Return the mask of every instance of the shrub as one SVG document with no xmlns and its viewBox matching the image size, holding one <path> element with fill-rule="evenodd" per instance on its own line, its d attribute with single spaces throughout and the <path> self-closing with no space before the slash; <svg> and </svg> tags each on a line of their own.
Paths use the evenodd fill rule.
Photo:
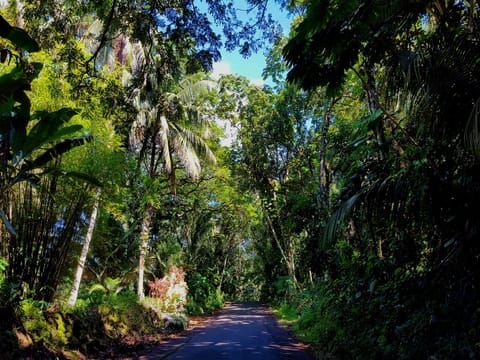
<svg viewBox="0 0 480 360">
<path fill-rule="evenodd" d="M 150 306 L 154 306 L 158 309 L 157 312 L 162 313 L 175 313 L 182 312 L 187 300 L 187 285 L 185 282 L 183 268 L 172 266 L 169 271 L 169 273 L 162 278 L 149 282 L 149 296 L 156 300 L 151 302 Z"/>
<path fill-rule="evenodd" d="M 57 310 L 55 306 L 47 308 L 48 304 L 42 301 L 37 301 L 30 299 L 22 300 L 21 306 L 22 316 L 22 322 L 27 332 L 31 337 L 35 344 L 47 345 L 49 347 L 63 347 L 69 343 L 69 340 L 72 334 L 72 326 L 73 322 L 69 314 L 63 313 Z"/>
<path fill-rule="evenodd" d="M 199 273 L 193 273 L 188 282 L 189 293 L 188 300 L 186 307 L 189 314 L 196 315 L 200 315 L 206 313 L 211 313 L 217 309 L 222 307 L 224 303 L 223 295 L 219 289 L 212 284 L 212 282 L 207 279 L 207 277 Z"/>
<path fill-rule="evenodd" d="M 11 358 L 18 358 L 19 346 L 19 342 L 17 336 L 17 330 L 22 328 L 21 322 L 19 316 L 20 301 L 21 291 L 21 287 L 18 283 L 12 282 L 8 279 L 2 276 L 2 272 L 0 268 L 0 354 L 10 354 Z M 0 259 L 0 265 L 2 264 L 2 259 Z M 3 263 L 6 267 L 5 261 Z"/>
<path fill-rule="evenodd" d="M 128 337 L 140 337 L 157 334 L 169 325 L 169 331 L 174 331 L 186 324 L 186 318 L 177 317 L 170 323 L 165 323 L 162 318 L 151 309 L 138 302 L 136 295 L 132 292 L 124 292 L 117 295 L 108 295 L 97 296 L 79 301 L 77 306 L 73 309 L 63 309 L 56 305 L 50 306 L 45 302 L 26 299 L 21 302 L 21 323 L 24 327 L 27 335 L 24 340 L 29 342 L 26 354 L 30 354 L 33 349 L 77 350 L 87 354 L 95 354 L 108 348 L 119 345 Z M 13 342 L 1 344 L 9 351 L 14 350 Z"/>
<path fill-rule="evenodd" d="M 349 270 L 345 265 L 335 279 L 328 278 L 297 294 L 291 301 L 284 302 L 276 312 L 284 318 L 298 314 L 295 331 L 316 350 L 320 359 L 393 359 L 397 360 L 418 359 L 476 359 L 480 353 L 480 334 L 479 330 L 480 314 L 478 302 L 474 302 L 475 316 L 467 318 L 460 316 L 464 310 L 447 297 L 441 302 L 437 300 L 444 289 L 427 285 L 425 274 L 417 272 L 408 268 L 394 267 L 385 260 L 374 262 L 369 258 L 369 268 L 362 267 L 360 262 L 356 265 L 348 264 Z"/>
</svg>

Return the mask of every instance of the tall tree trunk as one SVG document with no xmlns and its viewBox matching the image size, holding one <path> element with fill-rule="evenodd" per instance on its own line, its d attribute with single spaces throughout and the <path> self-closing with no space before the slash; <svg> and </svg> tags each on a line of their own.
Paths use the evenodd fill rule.
<svg viewBox="0 0 480 360">
<path fill-rule="evenodd" d="M 147 253 L 148 247 L 148 242 L 150 235 L 150 225 L 153 214 L 153 206 L 150 204 L 146 204 L 145 212 L 142 224 L 142 228 L 140 238 L 140 253 L 139 258 L 138 279 L 137 294 L 140 301 L 143 301 L 145 297 L 144 288 L 144 280 L 145 262 L 145 258 Z"/>
<path fill-rule="evenodd" d="M 226 271 L 226 269 L 228 262 L 228 258 L 229 258 L 228 254 L 227 254 L 224 259 L 223 264 L 222 270 L 218 287 L 217 287 L 219 291 L 222 291 L 222 288 L 225 275 Z"/>
<path fill-rule="evenodd" d="M 295 268 L 293 248 L 290 245 L 288 256 L 285 252 L 275 229 L 272 221 L 266 209 L 264 209 L 265 216 L 268 224 L 272 233 L 272 235 L 279 249 L 281 255 L 287 267 L 288 273 L 293 282 L 295 287 L 298 288 L 298 281 L 297 281 Z"/>
<path fill-rule="evenodd" d="M 80 256 L 78 264 L 76 269 L 72 288 L 69 299 L 67 303 L 69 307 L 73 307 L 76 303 L 86 261 L 90 246 L 91 241 L 93 236 L 93 232 L 96 224 L 98 211 L 101 195 L 101 190 L 99 187 L 96 197 L 95 201 L 90 218 L 89 224 Z"/>
<path fill-rule="evenodd" d="M 330 122 L 328 112 L 326 112 L 324 117 L 324 121 L 322 126 L 321 137 L 320 159 L 319 178 L 319 189 L 320 195 L 319 193 L 320 202 L 322 206 L 326 207 L 329 195 L 326 162 L 326 158 L 327 136 L 329 128 Z"/>
<path fill-rule="evenodd" d="M 338 97 L 332 101 L 330 105 L 326 111 L 323 118 L 323 122 L 321 132 L 321 137 L 320 156 L 319 179 L 319 196 L 320 202 L 322 206 L 327 207 L 329 198 L 330 188 L 329 176 L 328 172 L 326 159 L 327 145 L 327 138 L 330 125 L 330 113 L 337 102 L 339 102 L 343 97 Z"/>
<path fill-rule="evenodd" d="M 367 77 L 367 81 L 364 85 L 365 90 L 367 94 L 368 104 L 371 114 L 375 114 L 378 110 L 382 109 L 379 100 L 374 73 L 373 65 L 368 64 L 366 70 Z M 385 147 L 386 143 L 385 132 L 385 126 L 383 121 L 378 121 L 375 130 L 377 140 L 379 159 L 382 160 L 385 158 Z M 380 238 L 377 243 L 377 247 L 378 251 L 377 254 L 379 258 L 383 258 L 382 242 Z"/>
</svg>

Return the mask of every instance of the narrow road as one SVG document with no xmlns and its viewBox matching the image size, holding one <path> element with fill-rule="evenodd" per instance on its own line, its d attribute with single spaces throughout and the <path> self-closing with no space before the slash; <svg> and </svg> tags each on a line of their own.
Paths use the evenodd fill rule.
<svg viewBox="0 0 480 360">
<path fill-rule="evenodd" d="M 218 315 L 208 320 L 205 326 L 191 331 L 188 336 L 172 344 L 161 345 L 150 354 L 139 358 L 143 360 L 164 359 L 172 360 L 179 359 L 212 360 L 222 359 L 237 360 L 261 359 L 263 360 L 284 359 L 307 360 L 314 359 L 306 353 L 298 342 L 291 337 L 285 329 L 279 327 L 275 319 L 264 307 L 257 303 L 235 303 L 227 305 Z"/>
</svg>

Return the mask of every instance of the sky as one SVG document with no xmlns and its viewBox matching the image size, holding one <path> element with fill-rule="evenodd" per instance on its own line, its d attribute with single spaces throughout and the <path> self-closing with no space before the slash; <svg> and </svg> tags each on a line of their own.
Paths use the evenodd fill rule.
<svg viewBox="0 0 480 360">
<path fill-rule="evenodd" d="M 264 84 L 262 77 L 262 72 L 266 64 L 264 53 L 267 49 L 260 49 L 259 52 L 252 54 L 249 58 L 244 58 L 238 51 L 232 52 L 222 51 L 222 61 L 213 64 L 212 78 L 217 78 L 224 74 L 235 74 L 247 77 L 252 83 L 260 86 Z M 269 11 L 275 19 L 281 24 L 284 34 L 287 35 L 290 28 L 291 17 L 290 19 L 285 12 L 280 11 L 279 7 L 274 1 L 270 1 L 269 7 Z M 239 3 L 244 3 L 238 0 L 233 0 L 234 6 Z"/>
<path fill-rule="evenodd" d="M 235 74 L 247 77 L 254 84 L 263 85 L 262 72 L 265 66 L 265 49 L 260 49 L 259 52 L 253 54 L 249 57 L 245 58 L 237 51 L 233 52 L 221 51 L 222 55 L 222 61 L 213 64 L 213 68 L 212 77 L 216 79 L 223 74 Z M 284 34 L 287 35 L 289 31 L 291 19 L 287 15 L 286 13 L 280 10 L 278 5 L 272 0 L 270 0 L 268 8 L 275 20 L 279 21 L 283 29 Z M 244 0 L 232 0 L 234 6 L 240 9 L 245 9 L 246 7 Z M 0 0 L 0 4 L 5 4 L 8 0 Z"/>
</svg>

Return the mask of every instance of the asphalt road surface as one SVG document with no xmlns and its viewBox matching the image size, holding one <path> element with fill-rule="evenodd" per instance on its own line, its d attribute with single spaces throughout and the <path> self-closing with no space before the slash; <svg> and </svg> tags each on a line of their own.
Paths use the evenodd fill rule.
<svg viewBox="0 0 480 360">
<path fill-rule="evenodd" d="M 243 360 L 256 359 L 268 360 L 281 359 L 309 360 L 314 358 L 304 351 L 304 347 L 290 336 L 287 331 L 279 326 L 273 316 L 262 305 L 255 303 L 234 303 L 228 305 L 216 316 L 209 319 L 205 326 L 192 330 L 187 337 L 173 345 L 170 349 L 160 346 L 153 353 L 140 358 L 145 360 L 156 359 L 166 359 L 170 360 L 179 359 L 210 360 L 224 359 L 233 360 L 239 359 Z"/>
</svg>

